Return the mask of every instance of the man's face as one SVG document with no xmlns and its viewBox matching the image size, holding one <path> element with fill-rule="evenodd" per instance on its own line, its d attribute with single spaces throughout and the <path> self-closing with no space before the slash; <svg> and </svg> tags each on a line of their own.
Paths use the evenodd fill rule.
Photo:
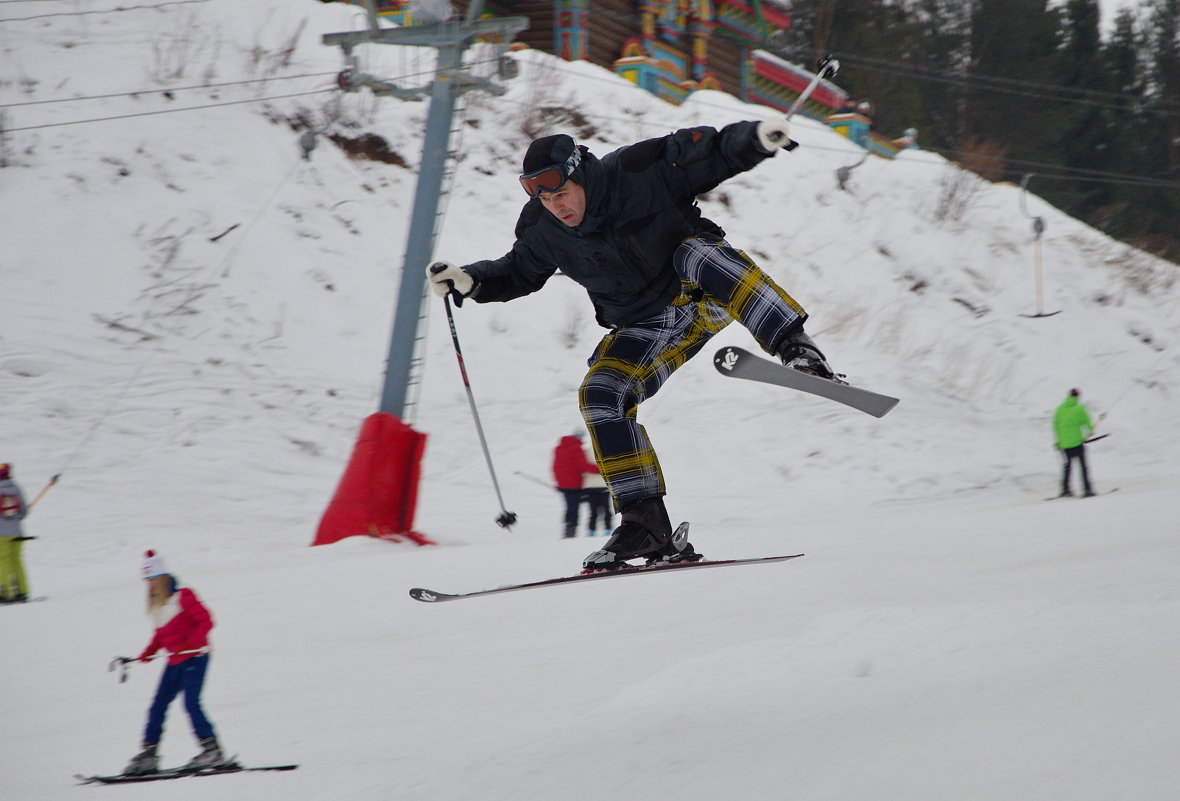
<svg viewBox="0 0 1180 801">
<path fill-rule="evenodd" d="M 555 192 L 541 192 L 539 197 L 544 207 L 560 221 L 569 227 L 577 227 L 583 220 L 586 209 L 586 197 L 584 188 L 579 184 L 571 180 L 567 182 Z"/>
</svg>

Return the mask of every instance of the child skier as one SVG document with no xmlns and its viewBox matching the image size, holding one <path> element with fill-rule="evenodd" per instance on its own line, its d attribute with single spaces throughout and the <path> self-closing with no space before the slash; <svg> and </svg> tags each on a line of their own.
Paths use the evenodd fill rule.
<svg viewBox="0 0 1180 801">
<path fill-rule="evenodd" d="M 194 770 L 222 765 L 225 760 L 212 725 L 202 709 L 200 697 L 210 658 L 209 632 L 214 624 L 211 614 L 191 589 L 179 586 L 176 577 L 169 573 L 162 558 L 152 550 L 147 550 L 142 569 L 143 578 L 147 583 L 147 608 L 154 625 L 154 637 L 137 659 L 147 663 L 160 650 L 168 652 L 167 663 L 148 714 L 141 752 L 135 756 L 124 770 L 124 775 L 142 775 L 159 770 L 158 745 L 163 732 L 168 707 L 178 694 L 184 693 L 184 703 L 201 750 L 185 767 Z"/>
</svg>

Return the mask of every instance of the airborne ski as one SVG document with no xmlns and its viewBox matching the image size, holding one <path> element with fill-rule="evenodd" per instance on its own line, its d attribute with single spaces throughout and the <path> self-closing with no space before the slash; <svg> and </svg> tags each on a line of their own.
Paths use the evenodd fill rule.
<svg viewBox="0 0 1180 801">
<path fill-rule="evenodd" d="M 782 386 L 829 399 L 879 418 L 884 416 L 899 403 L 899 399 L 837 381 L 826 379 L 797 370 L 755 355 L 739 347 L 728 346 L 719 350 L 714 357 L 714 366 L 723 375 Z"/>
<path fill-rule="evenodd" d="M 706 560 L 695 562 L 667 563 L 657 563 L 650 565 L 631 565 L 613 570 L 598 571 L 531 582 L 505 585 L 494 588 L 462 593 L 446 593 L 418 587 L 409 590 L 410 597 L 429 604 L 475 597 L 560 585 L 582 581 L 588 581 L 669 571 L 676 571 L 778 562 L 799 558 L 805 554 L 790 555 L 723 560 Z"/>
<path fill-rule="evenodd" d="M 289 771 L 297 768 L 298 764 L 251 767 L 243 766 L 234 761 L 222 765 L 195 770 L 182 767 L 155 771 L 143 774 L 131 775 L 125 774 L 88 776 L 80 774 L 74 775 L 79 782 L 85 784 L 90 783 L 113 784 L 146 782 L 175 779 L 187 777 L 208 776 L 245 772 L 268 771 Z"/>
</svg>

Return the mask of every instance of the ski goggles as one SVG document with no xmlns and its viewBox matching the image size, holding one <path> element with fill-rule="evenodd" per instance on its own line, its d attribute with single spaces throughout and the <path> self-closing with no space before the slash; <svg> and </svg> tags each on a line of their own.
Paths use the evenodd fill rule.
<svg viewBox="0 0 1180 801">
<path fill-rule="evenodd" d="M 576 145 L 573 151 L 563 164 L 548 166 L 539 170 L 522 174 L 519 178 L 521 185 L 530 197 L 538 197 L 543 192 L 554 192 L 559 190 L 567 181 L 569 177 L 580 164 L 581 156 L 579 149 Z"/>
</svg>

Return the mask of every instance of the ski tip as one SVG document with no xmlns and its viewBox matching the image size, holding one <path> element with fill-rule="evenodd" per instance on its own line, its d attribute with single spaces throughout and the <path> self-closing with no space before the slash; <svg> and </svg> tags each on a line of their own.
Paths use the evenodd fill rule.
<svg viewBox="0 0 1180 801">
<path fill-rule="evenodd" d="M 723 374 L 730 374 L 734 368 L 744 352 L 739 348 L 728 346 L 720 349 L 716 352 L 713 362 L 716 369 Z"/>
<path fill-rule="evenodd" d="M 873 410 L 869 412 L 870 415 L 878 419 L 882 418 L 896 407 L 901 400 L 897 398 L 889 398 L 889 402 L 883 405 L 878 409 Z"/>
</svg>

